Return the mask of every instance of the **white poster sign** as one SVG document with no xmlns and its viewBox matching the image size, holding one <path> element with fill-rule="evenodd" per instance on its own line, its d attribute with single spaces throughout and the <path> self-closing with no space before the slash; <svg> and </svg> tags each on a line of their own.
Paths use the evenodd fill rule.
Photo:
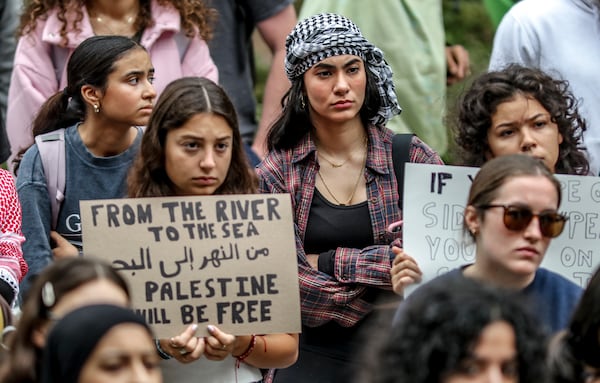
<svg viewBox="0 0 600 383">
<path fill-rule="evenodd" d="M 480 168 L 407 163 L 405 174 L 404 206 L 403 215 L 403 235 L 405 251 L 416 259 L 424 273 L 423 283 L 443 273 L 474 261 L 475 249 L 468 235 L 463 234 L 463 214 L 472 180 Z M 569 216 L 563 233 L 552 241 L 541 266 L 560 274 L 585 288 L 594 270 L 600 265 L 600 178 L 583 176 L 557 175 L 562 187 L 562 202 L 559 210 Z M 410 293 L 414 287 L 405 293 Z"/>
</svg>

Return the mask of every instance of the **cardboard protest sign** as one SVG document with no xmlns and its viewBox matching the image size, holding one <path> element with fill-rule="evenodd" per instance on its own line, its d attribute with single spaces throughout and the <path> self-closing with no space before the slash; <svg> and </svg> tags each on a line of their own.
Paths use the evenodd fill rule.
<svg viewBox="0 0 600 383">
<path fill-rule="evenodd" d="M 277 333 L 299 333 L 301 328 L 296 251 L 290 197 L 286 194 L 265 195 L 246 195 L 121 199 L 84 201 L 80 203 L 85 254 L 107 260 L 129 280 L 132 291 L 134 308 L 143 315 L 159 337 L 170 337 L 180 333 L 188 324 L 212 324 L 233 335 Z"/>
<path fill-rule="evenodd" d="M 405 174 L 404 206 L 403 215 L 403 237 L 405 251 L 416 259 L 424 273 L 423 282 L 430 280 L 440 274 L 474 261 L 475 255 L 475 248 L 467 235 L 463 235 L 463 211 L 466 204 L 471 183 L 480 168 L 407 163 Z M 581 286 L 585 287 L 594 271 L 600 264 L 600 178 L 594 177 L 563 175 L 555 175 L 561 183 L 562 191 L 562 201 L 559 210 L 569 216 L 563 233 L 552 241 L 541 266 L 560 274 Z M 406 293 L 410 293 L 416 286 L 412 286 Z"/>
</svg>

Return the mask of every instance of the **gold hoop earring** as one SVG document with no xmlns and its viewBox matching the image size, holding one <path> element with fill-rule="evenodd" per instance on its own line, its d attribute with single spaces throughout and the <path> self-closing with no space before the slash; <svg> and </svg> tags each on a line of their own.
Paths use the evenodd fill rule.
<svg viewBox="0 0 600 383">
<path fill-rule="evenodd" d="M 100 111 L 100 106 L 96 104 L 93 105 L 94 111 L 95 113 L 99 113 Z"/>
</svg>

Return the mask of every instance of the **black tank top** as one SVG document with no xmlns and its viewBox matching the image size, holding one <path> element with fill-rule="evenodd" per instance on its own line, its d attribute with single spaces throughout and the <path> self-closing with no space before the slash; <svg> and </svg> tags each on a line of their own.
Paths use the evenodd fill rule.
<svg viewBox="0 0 600 383">
<path fill-rule="evenodd" d="M 318 189 L 315 189 L 305 233 L 304 244 L 305 253 L 310 254 L 317 254 L 341 247 L 354 248 L 361 249 L 373 245 L 374 240 L 370 216 L 368 208 L 367 201 L 362 202 L 354 205 L 344 206 L 335 205 L 325 199 Z"/>
</svg>

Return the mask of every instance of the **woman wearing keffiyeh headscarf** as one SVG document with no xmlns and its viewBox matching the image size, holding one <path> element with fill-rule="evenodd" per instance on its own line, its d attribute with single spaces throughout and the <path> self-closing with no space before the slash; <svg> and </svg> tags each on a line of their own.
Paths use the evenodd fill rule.
<svg viewBox="0 0 600 383">
<path fill-rule="evenodd" d="M 392 157 L 392 132 L 385 127 L 386 122 L 400 111 L 392 81 L 392 71 L 385 61 L 382 51 L 366 40 L 353 22 L 337 14 L 320 14 L 300 21 L 287 38 L 285 68 L 292 85 L 283 100 L 283 111 L 271 128 L 268 139 L 270 153 L 257 169 L 262 193 L 291 193 L 295 219 L 303 325 L 298 363 L 288 368 L 276 371 L 274 382 L 323 382 L 348 381 L 356 353 L 362 344 L 357 335 L 373 315 L 377 303 L 391 291 L 390 269 L 395 256 L 404 285 L 420 281 L 421 272 L 415 261 L 401 250 L 401 231 L 388 231 L 388 227 L 401 219 L 398 188 Z M 443 163 L 438 155 L 415 135 L 407 146 L 409 161 L 434 164 Z"/>
</svg>

